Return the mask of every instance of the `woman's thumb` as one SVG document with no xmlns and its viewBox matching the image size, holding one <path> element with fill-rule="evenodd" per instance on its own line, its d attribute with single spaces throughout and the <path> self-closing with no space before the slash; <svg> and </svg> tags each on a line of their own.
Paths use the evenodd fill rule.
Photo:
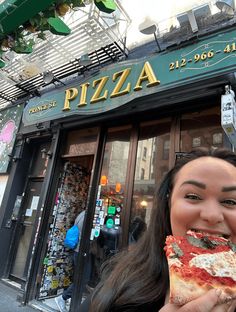
<svg viewBox="0 0 236 312">
<path fill-rule="evenodd" d="M 209 291 L 204 295 L 190 302 L 183 306 L 180 310 L 182 312 L 208 312 L 212 311 L 213 307 L 214 307 L 219 304 L 225 303 L 228 299 L 225 293 L 224 293 L 219 289 L 212 289 Z"/>
</svg>

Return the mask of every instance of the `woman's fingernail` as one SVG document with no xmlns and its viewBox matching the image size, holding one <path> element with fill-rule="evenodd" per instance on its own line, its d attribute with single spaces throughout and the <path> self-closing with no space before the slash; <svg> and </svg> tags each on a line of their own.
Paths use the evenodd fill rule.
<svg viewBox="0 0 236 312">
<path fill-rule="evenodd" d="M 232 298 L 232 297 L 228 295 L 220 289 L 215 289 L 215 291 L 219 299 L 220 304 L 221 303 L 224 303 L 231 302 Z"/>
<path fill-rule="evenodd" d="M 224 303 L 228 302 L 232 300 L 233 299 L 222 291 L 220 295 L 219 294 L 219 298 L 220 302 Z"/>
<path fill-rule="evenodd" d="M 222 295 L 222 290 L 220 289 L 216 289 L 215 291 L 218 297 L 220 297 L 221 293 Z"/>
</svg>

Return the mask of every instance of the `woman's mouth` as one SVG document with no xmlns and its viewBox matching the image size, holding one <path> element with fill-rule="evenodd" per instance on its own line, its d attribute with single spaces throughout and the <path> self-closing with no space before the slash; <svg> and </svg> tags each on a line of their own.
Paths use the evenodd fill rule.
<svg viewBox="0 0 236 312">
<path fill-rule="evenodd" d="M 196 233 L 199 233 L 206 236 L 214 236 L 221 237 L 227 239 L 231 238 L 229 237 L 231 236 L 227 233 L 223 233 L 218 231 L 214 231 L 209 229 L 198 229 L 194 228 L 189 230 Z M 188 230 L 187 233 L 188 235 Z"/>
</svg>

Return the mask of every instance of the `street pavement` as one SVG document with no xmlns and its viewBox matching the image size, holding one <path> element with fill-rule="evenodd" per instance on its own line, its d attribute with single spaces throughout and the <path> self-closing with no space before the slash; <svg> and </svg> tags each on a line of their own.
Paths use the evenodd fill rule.
<svg viewBox="0 0 236 312">
<path fill-rule="evenodd" d="M 17 300 L 17 296 L 19 293 L 19 291 L 13 288 L 8 286 L 4 283 L 0 281 L 0 311 L 3 312 L 35 312 L 40 311 L 33 308 L 34 307 L 26 306 L 22 306 L 20 302 L 18 301 Z"/>
</svg>

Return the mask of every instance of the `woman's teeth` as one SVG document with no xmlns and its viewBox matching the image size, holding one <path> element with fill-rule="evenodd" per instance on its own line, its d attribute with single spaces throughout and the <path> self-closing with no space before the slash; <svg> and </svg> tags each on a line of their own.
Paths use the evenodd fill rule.
<svg viewBox="0 0 236 312">
<path fill-rule="evenodd" d="M 191 229 L 191 231 L 198 233 L 200 233 L 204 235 L 213 236 L 224 237 L 222 238 L 228 239 L 230 236 L 231 235 L 219 233 L 211 233 L 209 232 L 196 229 Z"/>
</svg>

